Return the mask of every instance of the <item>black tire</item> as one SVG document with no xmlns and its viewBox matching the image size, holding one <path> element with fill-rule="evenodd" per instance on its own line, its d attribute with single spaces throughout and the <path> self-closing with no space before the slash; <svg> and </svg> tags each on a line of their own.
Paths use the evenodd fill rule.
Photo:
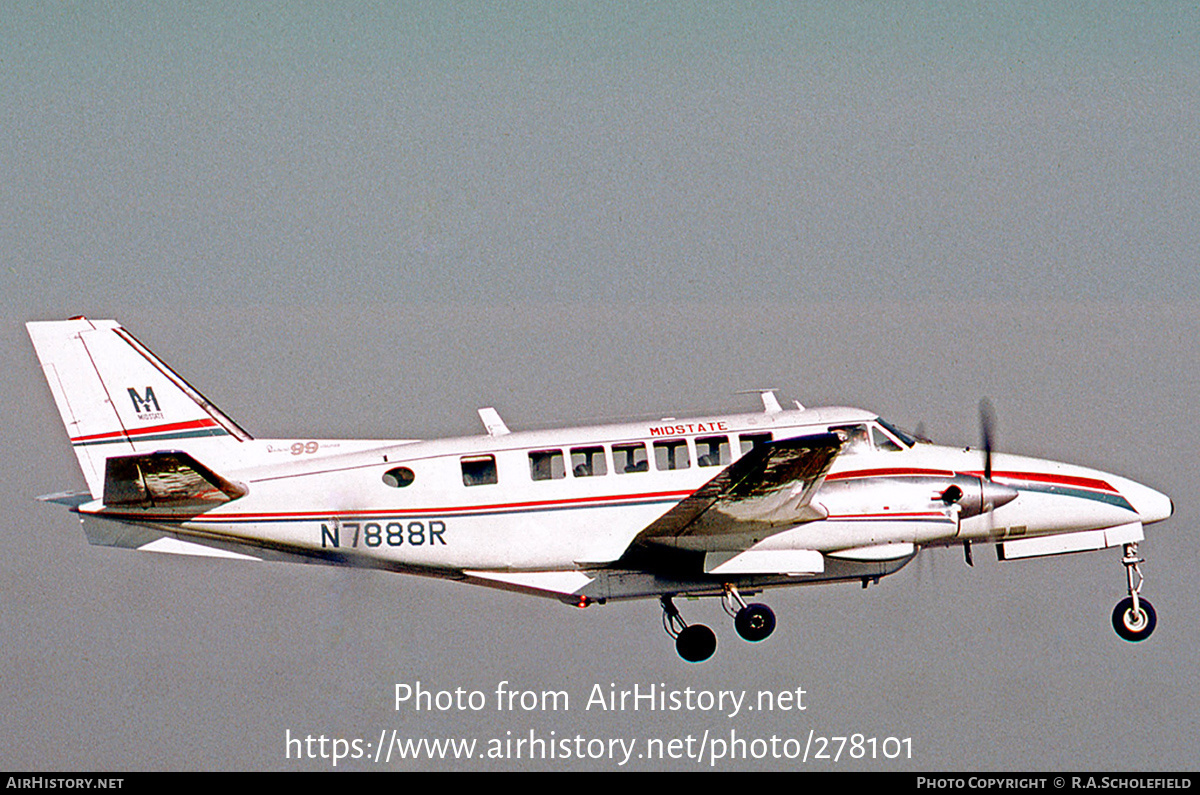
<svg viewBox="0 0 1200 795">
<path fill-rule="evenodd" d="M 706 661 L 715 653 L 717 642 L 714 632 L 704 624 L 692 624 L 680 631 L 676 639 L 676 648 L 679 656 L 689 663 L 696 663 Z"/>
<path fill-rule="evenodd" d="M 1131 642 L 1139 642 L 1150 636 L 1156 627 L 1157 620 L 1155 610 L 1149 601 L 1139 597 L 1140 613 L 1134 613 L 1132 597 L 1126 597 L 1117 604 L 1112 616 L 1113 627 L 1118 635 L 1125 640 Z"/>
<path fill-rule="evenodd" d="M 740 637 L 749 642 L 760 642 L 770 636 L 776 627 L 776 619 L 774 613 L 768 606 L 758 603 L 752 603 L 739 610 L 735 618 L 735 628 Z"/>
</svg>

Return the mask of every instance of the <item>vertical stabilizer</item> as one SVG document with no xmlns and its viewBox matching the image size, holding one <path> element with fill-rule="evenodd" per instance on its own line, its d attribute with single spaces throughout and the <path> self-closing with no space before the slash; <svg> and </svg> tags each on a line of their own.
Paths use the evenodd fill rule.
<svg viewBox="0 0 1200 795">
<path fill-rule="evenodd" d="M 29 322 L 26 326 L 92 495 L 98 499 L 103 493 L 106 461 L 109 457 L 167 449 L 193 451 L 216 444 L 233 444 L 251 439 L 247 433 L 162 362 L 115 321 L 77 318 L 67 321 Z"/>
</svg>

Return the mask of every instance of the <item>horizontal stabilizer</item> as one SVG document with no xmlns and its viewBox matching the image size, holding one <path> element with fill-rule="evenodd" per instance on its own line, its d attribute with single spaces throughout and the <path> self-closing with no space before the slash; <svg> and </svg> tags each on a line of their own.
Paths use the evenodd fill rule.
<svg viewBox="0 0 1200 795">
<path fill-rule="evenodd" d="M 244 560 L 262 560 L 261 555 L 255 554 L 260 551 L 246 545 L 219 539 L 204 538 L 184 539 L 163 531 L 94 516 L 86 515 L 82 517 L 84 531 L 89 543 L 94 545 L 189 556 L 214 557 Z"/>
<path fill-rule="evenodd" d="M 227 550 L 170 537 L 163 537 L 137 548 L 141 551 L 145 551 L 188 556 L 227 558 L 231 559 L 257 561 L 259 558 Z"/>
<path fill-rule="evenodd" d="M 70 508 L 76 508 L 85 503 L 92 501 L 93 498 L 89 492 L 83 491 L 66 491 L 52 494 L 42 495 L 36 498 L 38 501 L 53 503 L 66 506 Z"/>
<path fill-rule="evenodd" d="M 199 508 L 210 507 L 242 497 L 248 492 L 246 486 L 232 482 L 215 473 L 186 453 L 177 450 L 107 458 L 103 501 L 106 508 L 125 507 L 195 507 Z"/>
</svg>

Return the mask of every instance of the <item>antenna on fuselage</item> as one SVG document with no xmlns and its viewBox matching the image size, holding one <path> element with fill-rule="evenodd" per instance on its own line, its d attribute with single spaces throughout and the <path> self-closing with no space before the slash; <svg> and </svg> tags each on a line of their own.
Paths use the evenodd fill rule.
<svg viewBox="0 0 1200 795">
<path fill-rule="evenodd" d="M 510 431 L 494 407 L 486 407 L 478 409 L 479 416 L 484 425 L 489 436 L 500 436 L 510 433 Z"/>
<path fill-rule="evenodd" d="M 775 394 L 778 388 L 762 388 L 739 391 L 738 394 L 758 394 L 763 404 L 764 412 L 770 414 L 781 413 L 783 409 L 778 400 Z M 797 401 L 793 401 L 798 409 L 803 410 L 804 407 Z"/>
</svg>

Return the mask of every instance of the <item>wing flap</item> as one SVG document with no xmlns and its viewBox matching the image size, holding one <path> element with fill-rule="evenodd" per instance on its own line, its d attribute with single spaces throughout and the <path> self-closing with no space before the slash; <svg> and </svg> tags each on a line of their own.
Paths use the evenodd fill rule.
<svg viewBox="0 0 1200 795">
<path fill-rule="evenodd" d="M 721 549 L 720 538 L 730 536 L 744 537 L 758 533 L 765 536 L 800 523 L 824 518 L 826 512 L 811 504 L 811 498 L 827 474 L 843 443 L 838 434 L 824 433 L 767 443 L 754 448 L 641 532 L 635 541 L 705 549 Z"/>
</svg>

